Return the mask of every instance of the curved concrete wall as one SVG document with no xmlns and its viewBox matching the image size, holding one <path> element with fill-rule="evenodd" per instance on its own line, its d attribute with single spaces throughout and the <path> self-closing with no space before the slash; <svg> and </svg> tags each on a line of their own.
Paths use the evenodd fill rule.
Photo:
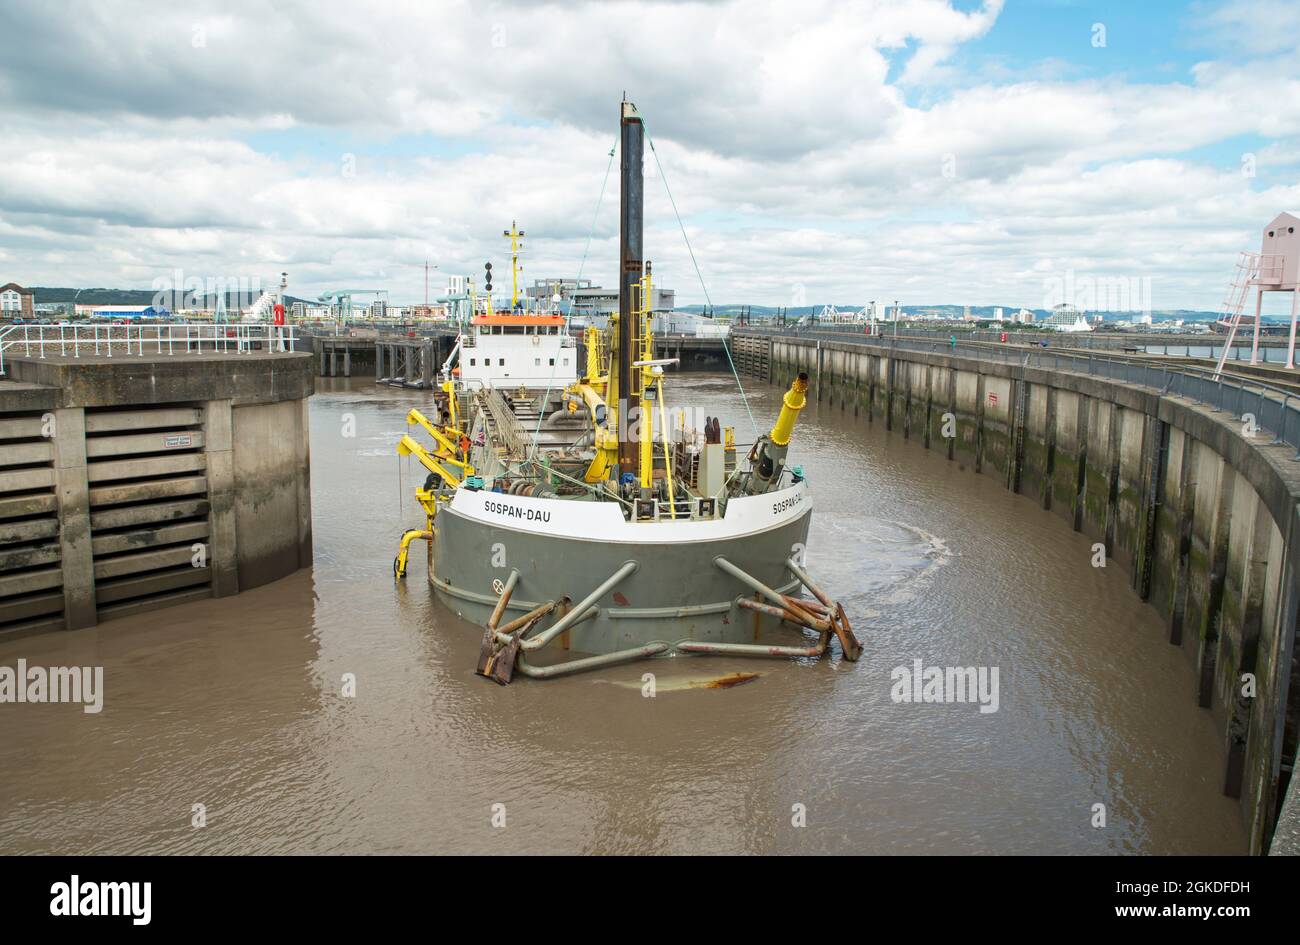
<svg viewBox="0 0 1300 945">
<path fill-rule="evenodd" d="M 1298 585 L 1295 556 L 1300 495 L 1300 466 L 1291 447 L 1271 445 L 1268 434 L 1251 435 L 1243 421 L 1158 392 L 1084 375 L 984 361 L 979 358 L 892 349 L 888 346 L 740 335 L 734 340 L 739 365 L 781 387 L 802 370 L 811 375 L 815 400 L 884 425 L 976 473 L 993 476 L 1105 546 L 1109 565 L 1125 567 L 1134 590 L 1163 615 L 1170 643 L 1182 647 L 1191 665 L 1189 688 L 1197 705 L 1215 714 L 1225 742 L 1224 792 L 1240 799 L 1254 852 L 1266 850 L 1275 826 L 1286 774 L 1295 758 L 1299 685 L 1295 656 Z"/>
</svg>

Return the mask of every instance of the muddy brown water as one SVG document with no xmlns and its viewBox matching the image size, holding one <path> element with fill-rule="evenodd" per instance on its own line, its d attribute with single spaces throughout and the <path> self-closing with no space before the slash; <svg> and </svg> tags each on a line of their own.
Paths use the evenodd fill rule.
<svg viewBox="0 0 1300 945">
<path fill-rule="evenodd" d="M 811 407 L 800 421 L 790 462 L 803 465 L 815 490 L 808 566 L 847 607 L 866 649 L 861 661 L 788 662 L 686 657 L 501 688 L 473 674 L 480 635 L 432 598 L 418 552 L 406 584 L 394 587 L 390 567 L 402 528 L 421 521 L 409 489 L 424 476 L 392 452 L 406 411 L 429 397 L 354 380 L 323 381 L 311 404 L 315 567 L 236 598 L 200 602 L 88 629 L 0 643 L 0 665 L 103 666 L 104 709 L 94 716 L 73 705 L 0 704 L 0 853 L 836 852 L 958 854 L 1243 853 L 1247 845 L 1236 803 L 1221 796 L 1222 748 L 1209 714 L 1194 707 L 1191 669 L 1117 568 L 1093 569 L 1090 543 L 1030 501 L 864 421 Z M 891 669 L 925 665 L 998 667 L 1000 707 L 992 714 L 972 704 L 895 703 Z M 733 381 L 720 375 L 683 375 L 669 390 L 753 437 Z M 761 385 L 749 393 L 758 425 L 771 425 L 781 392 Z M 744 685 L 707 687 L 710 678 L 760 672 Z M 645 672 L 656 674 L 656 697 L 642 696 Z M 340 692 L 347 673 L 356 675 L 355 698 Z M 205 805 L 206 827 L 191 826 L 198 804 Z M 1106 825 L 1094 826 L 1096 804 L 1105 804 Z"/>
</svg>

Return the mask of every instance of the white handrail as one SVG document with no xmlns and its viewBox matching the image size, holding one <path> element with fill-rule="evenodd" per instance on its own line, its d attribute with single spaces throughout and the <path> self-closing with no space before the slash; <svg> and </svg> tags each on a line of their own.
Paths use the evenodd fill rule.
<svg viewBox="0 0 1300 945">
<path fill-rule="evenodd" d="M 183 343 L 182 351 L 187 354 L 226 353 L 233 351 L 240 354 L 262 352 L 270 353 L 296 351 L 296 326 L 259 323 L 168 323 L 131 325 L 61 323 L 6 325 L 0 328 L 0 377 L 5 374 L 4 356 L 12 347 L 22 347 L 24 356 L 36 356 L 43 359 L 48 356 L 69 357 L 79 359 L 81 346 L 93 347 L 95 356 L 114 357 L 115 348 L 119 354 L 144 356 L 146 342 L 156 344 L 155 356 L 173 355 L 179 343 Z"/>
</svg>

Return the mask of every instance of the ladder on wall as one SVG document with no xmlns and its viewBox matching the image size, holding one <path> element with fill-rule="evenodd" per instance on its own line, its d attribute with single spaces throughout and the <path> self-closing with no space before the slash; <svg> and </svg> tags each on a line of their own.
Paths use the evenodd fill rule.
<svg viewBox="0 0 1300 945">
<path fill-rule="evenodd" d="M 1225 343 L 1214 373 L 1216 379 L 1220 376 L 1230 353 L 1239 328 L 1245 303 L 1250 287 L 1258 277 L 1261 260 L 1261 254 L 1243 251 L 1239 254 L 1234 275 L 1229 287 L 1228 298 L 1223 301 L 1224 315 L 1219 324 L 1226 324 L 1228 330 Z"/>
</svg>

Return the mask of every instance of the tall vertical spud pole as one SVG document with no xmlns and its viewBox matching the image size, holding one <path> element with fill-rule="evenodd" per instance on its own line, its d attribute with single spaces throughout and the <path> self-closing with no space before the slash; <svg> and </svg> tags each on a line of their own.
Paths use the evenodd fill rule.
<svg viewBox="0 0 1300 945">
<path fill-rule="evenodd" d="M 640 414 L 640 394 L 638 377 L 633 368 L 637 321 L 634 294 L 642 278 L 644 201 L 642 164 L 644 133 L 643 124 L 633 104 L 625 100 L 621 104 L 620 270 L 619 293 L 618 348 L 619 475 L 636 469 L 639 444 L 631 429 L 631 421 Z"/>
</svg>

